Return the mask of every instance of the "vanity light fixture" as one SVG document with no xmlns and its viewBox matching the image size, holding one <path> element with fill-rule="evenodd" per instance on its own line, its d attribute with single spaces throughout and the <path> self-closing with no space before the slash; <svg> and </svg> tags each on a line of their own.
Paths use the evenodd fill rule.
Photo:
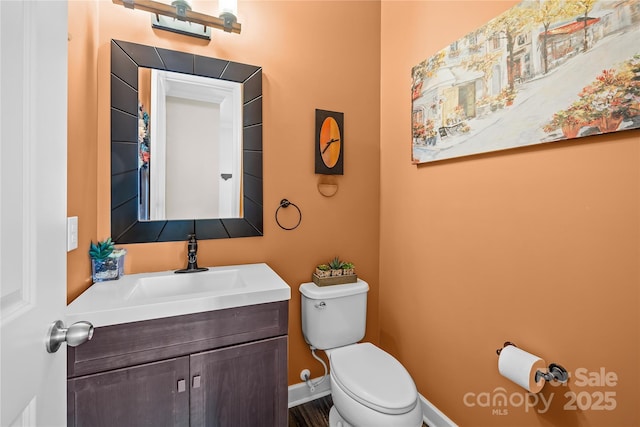
<svg viewBox="0 0 640 427">
<path fill-rule="evenodd" d="M 241 24 L 237 22 L 237 0 L 219 0 L 220 12 L 219 17 L 212 16 L 193 11 L 188 1 L 184 0 L 174 0 L 169 4 L 151 0 L 111 0 L 115 4 L 122 5 L 129 9 L 136 9 L 146 11 L 153 14 L 151 18 L 153 27 L 178 33 L 210 40 L 211 28 L 239 34 L 241 30 Z"/>
</svg>

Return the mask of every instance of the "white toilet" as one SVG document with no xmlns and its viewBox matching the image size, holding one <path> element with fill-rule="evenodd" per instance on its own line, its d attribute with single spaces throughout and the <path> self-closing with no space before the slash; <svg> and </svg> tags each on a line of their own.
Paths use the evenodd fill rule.
<svg viewBox="0 0 640 427">
<path fill-rule="evenodd" d="M 355 283 L 319 287 L 312 283 L 303 283 L 299 289 L 302 295 L 302 330 L 306 342 L 314 348 L 324 350 L 329 357 L 331 378 L 331 394 L 334 405 L 330 412 L 330 427 L 418 427 L 422 425 L 423 416 L 416 386 L 406 369 L 392 356 L 370 343 L 357 343 L 364 337 L 366 325 L 366 303 L 369 286 L 365 281 L 359 280 Z"/>
</svg>

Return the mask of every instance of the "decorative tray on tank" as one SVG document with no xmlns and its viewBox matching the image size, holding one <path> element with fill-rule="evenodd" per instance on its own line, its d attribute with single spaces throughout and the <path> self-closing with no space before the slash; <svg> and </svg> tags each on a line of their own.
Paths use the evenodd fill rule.
<svg viewBox="0 0 640 427">
<path fill-rule="evenodd" d="M 318 286 L 325 286 L 343 284 L 349 283 L 353 283 L 357 282 L 357 275 L 355 274 L 335 276 L 324 277 L 320 277 L 314 273 L 312 273 L 312 279 L 314 283 Z"/>
</svg>

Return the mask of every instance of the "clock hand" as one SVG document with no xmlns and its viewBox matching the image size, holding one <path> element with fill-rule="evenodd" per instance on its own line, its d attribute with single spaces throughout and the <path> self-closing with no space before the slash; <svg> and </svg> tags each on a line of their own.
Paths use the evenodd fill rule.
<svg viewBox="0 0 640 427">
<path fill-rule="evenodd" d="M 327 142 L 327 144 L 323 150 L 322 150 L 321 154 L 324 154 L 326 150 L 327 150 L 332 143 L 340 141 L 340 139 L 338 138 L 334 138 Z"/>
</svg>

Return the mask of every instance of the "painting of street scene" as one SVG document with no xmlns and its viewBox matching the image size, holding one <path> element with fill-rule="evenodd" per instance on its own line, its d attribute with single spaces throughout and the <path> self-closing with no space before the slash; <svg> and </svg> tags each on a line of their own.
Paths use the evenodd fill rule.
<svg viewBox="0 0 640 427">
<path fill-rule="evenodd" d="M 525 0 L 475 31 L 452 43 L 412 69 L 412 162 L 417 164 L 530 145 L 640 128 L 640 0 Z"/>
</svg>

